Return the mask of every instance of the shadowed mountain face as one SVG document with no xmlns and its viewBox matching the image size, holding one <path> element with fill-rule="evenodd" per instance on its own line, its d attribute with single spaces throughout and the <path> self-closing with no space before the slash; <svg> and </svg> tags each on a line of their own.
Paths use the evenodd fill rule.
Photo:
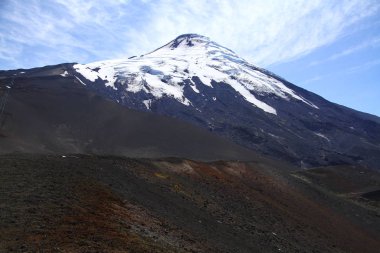
<svg viewBox="0 0 380 253">
<path fill-rule="evenodd" d="M 208 131 L 174 119 L 145 112 L 140 112 L 132 110 L 100 97 L 76 82 L 74 77 L 68 78 L 63 78 L 59 76 L 45 76 L 41 77 L 30 77 L 17 79 L 7 100 L 0 138 L 0 153 L 20 152 L 35 153 L 88 153 L 122 155 L 131 157 L 165 157 L 172 156 L 206 160 L 229 159 L 249 159 L 256 156 L 253 152 L 221 138 Z"/>
<path fill-rule="evenodd" d="M 300 88 L 273 74 L 249 63 L 230 50 L 212 41 L 206 37 L 194 34 L 187 34 L 179 37 L 153 52 L 138 57 L 85 64 L 67 64 L 28 70 L 2 71 L 0 75 L 4 78 L 16 77 L 19 86 L 33 77 L 40 76 L 40 84 L 47 85 L 56 82 L 72 85 L 77 84 L 99 95 L 129 108 L 141 111 L 147 111 L 176 118 L 211 131 L 247 148 L 252 149 L 264 154 L 282 159 L 302 167 L 307 167 L 344 164 L 359 164 L 380 169 L 380 119 L 375 116 L 363 113 L 329 102 L 317 95 Z"/>
</svg>

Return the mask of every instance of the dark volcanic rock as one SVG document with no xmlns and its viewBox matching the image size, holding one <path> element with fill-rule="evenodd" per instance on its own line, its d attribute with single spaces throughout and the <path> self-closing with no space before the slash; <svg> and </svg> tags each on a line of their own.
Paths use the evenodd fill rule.
<svg viewBox="0 0 380 253">
<path fill-rule="evenodd" d="M 0 211 L 0 252 L 60 252 L 248 252 L 359 252 L 368 253 L 377 252 L 380 246 L 379 233 L 379 221 L 375 211 L 347 200 L 342 195 L 336 196 L 326 192 L 323 183 L 319 185 L 320 190 L 316 190 L 288 174 L 291 168 L 279 162 L 269 162 L 259 159 L 250 163 L 228 162 L 215 162 L 209 163 L 178 159 L 132 159 L 115 157 L 78 155 L 57 156 L 47 155 L 0 155 L 1 206 Z"/>
</svg>

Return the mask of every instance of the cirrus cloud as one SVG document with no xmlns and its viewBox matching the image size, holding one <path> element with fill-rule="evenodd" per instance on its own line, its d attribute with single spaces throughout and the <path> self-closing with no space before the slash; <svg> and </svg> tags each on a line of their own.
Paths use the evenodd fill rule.
<svg viewBox="0 0 380 253">
<path fill-rule="evenodd" d="M 213 40 L 233 50 L 243 57 L 262 67 L 291 60 L 309 53 L 322 46 L 328 45 L 352 30 L 353 25 L 377 13 L 380 5 L 377 0 L 343 0 L 323 1 L 291 0 L 287 1 L 275 0 L 262 1 L 258 0 L 247 0 L 235 1 L 221 0 L 205 1 L 199 0 L 185 1 L 171 0 L 149 1 L 118 0 L 113 1 L 89 0 L 14 1 L 4 0 L 0 8 L 0 68 L 29 67 L 64 62 L 86 62 L 142 54 L 158 47 L 183 33 L 198 33 L 209 37 Z"/>
</svg>

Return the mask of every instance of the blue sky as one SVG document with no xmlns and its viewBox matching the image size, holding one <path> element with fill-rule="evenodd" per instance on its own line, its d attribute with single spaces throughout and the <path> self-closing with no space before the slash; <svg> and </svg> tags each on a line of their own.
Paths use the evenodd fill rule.
<svg viewBox="0 0 380 253">
<path fill-rule="evenodd" d="M 242 57 L 254 64 L 268 69 L 299 86 L 303 87 L 320 95 L 333 102 L 380 116 L 380 1 L 376 0 L 245 0 L 233 1 L 223 0 L 215 1 L 193 0 L 189 1 L 171 0 L 117 0 L 113 1 L 89 0 L 0 0 L 0 69 L 28 68 L 66 62 L 86 63 L 101 60 L 126 57 L 143 54 L 156 48 L 184 33 L 196 33 L 207 36 L 218 43 L 232 49 Z"/>
</svg>

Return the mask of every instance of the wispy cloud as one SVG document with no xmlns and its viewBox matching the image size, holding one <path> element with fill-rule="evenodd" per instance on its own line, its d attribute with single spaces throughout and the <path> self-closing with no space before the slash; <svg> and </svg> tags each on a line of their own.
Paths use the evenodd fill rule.
<svg viewBox="0 0 380 253">
<path fill-rule="evenodd" d="M 334 54 L 327 59 L 330 60 L 335 60 L 342 57 L 352 54 L 356 52 L 364 49 L 370 47 L 376 47 L 380 45 L 380 38 L 376 38 L 367 42 L 362 43 L 358 45 L 347 49 L 339 53 Z"/>
<path fill-rule="evenodd" d="M 12 63 L 19 63 L 17 67 L 34 66 L 71 61 L 87 61 L 91 59 L 115 57 L 117 53 L 116 50 L 112 50 L 112 44 L 119 41 L 122 34 L 117 31 L 122 27 L 120 24 L 112 25 L 115 17 L 120 18 L 120 8 L 125 7 L 123 2 L 112 2 L 105 4 L 101 1 L 63 1 L 59 0 L 55 1 L 45 1 L 32 0 L 28 1 L 9 1 L 4 4 L 0 10 L 0 55 L 0 59 Z"/>
<path fill-rule="evenodd" d="M 359 65 L 355 66 L 352 67 L 347 70 L 346 73 L 349 74 L 358 72 L 371 68 L 380 64 L 380 59 L 376 59 L 376 60 L 369 61 Z"/>
<path fill-rule="evenodd" d="M 380 59 L 374 59 L 376 60 L 372 60 L 358 64 L 349 68 L 334 72 L 321 75 L 317 75 L 303 81 L 298 82 L 298 84 L 303 85 L 314 83 L 319 81 L 324 80 L 333 76 L 337 77 L 343 75 L 345 76 L 362 72 L 374 67 L 378 65 L 380 65 Z"/>
<path fill-rule="evenodd" d="M 334 54 L 323 60 L 315 61 L 314 60 L 311 64 L 310 62 L 310 66 L 314 66 L 317 65 L 331 61 L 336 60 L 343 57 L 350 55 L 357 52 L 370 47 L 376 47 L 380 46 L 380 37 L 376 38 L 375 38 L 368 41 L 365 41 L 357 45 L 346 49 L 340 52 Z"/>
<path fill-rule="evenodd" d="M 350 26 L 377 11 L 380 7 L 373 1 L 278 1 L 274 0 L 264 1 L 218 1 L 218 5 L 211 1 L 187 1 L 178 5 L 175 1 L 162 1 L 156 4 L 152 11 L 149 23 L 148 29 L 144 29 L 142 35 L 140 29 L 133 30 L 133 36 L 140 39 L 142 45 L 151 44 L 152 40 L 147 34 L 152 33 L 159 37 L 152 41 L 157 42 L 158 38 L 162 44 L 164 40 L 170 40 L 179 33 L 188 32 L 194 32 L 207 35 L 256 63 L 263 66 L 285 61 L 304 55 L 317 48 L 332 42 L 347 31 Z"/>
<path fill-rule="evenodd" d="M 316 0 L 312 1 L 292 0 L 287 1 L 275 0 L 252 0 L 230 1 L 226 0 L 212 1 L 195 0 L 189 1 L 170 0 L 150 1 L 117 0 L 113 1 L 85 0 L 17 1 L 3 0 L 0 9 L 0 60 L 2 65 L 12 67 L 16 65 L 27 67 L 63 61 L 75 61 L 84 62 L 142 54 L 155 48 L 183 33 L 197 33 L 205 35 L 219 43 L 228 47 L 254 63 L 265 66 L 291 60 L 311 52 L 317 48 L 333 42 L 350 30 L 353 25 L 379 11 L 380 3 L 375 0 L 336 0 L 330 1 Z"/>
<path fill-rule="evenodd" d="M 302 81 L 299 83 L 303 85 L 315 82 L 320 80 L 324 78 L 326 76 L 317 75 L 319 76 L 315 76 L 304 81 Z"/>
</svg>

